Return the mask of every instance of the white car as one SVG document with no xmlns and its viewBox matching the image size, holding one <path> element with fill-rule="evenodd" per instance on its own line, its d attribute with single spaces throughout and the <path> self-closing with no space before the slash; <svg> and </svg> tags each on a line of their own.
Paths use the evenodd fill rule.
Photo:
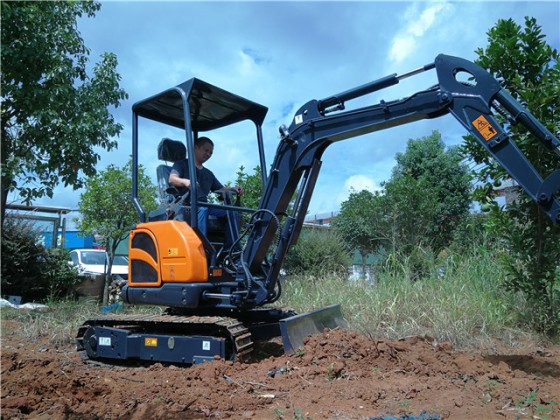
<svg viewBox="0 0 560 420">
<path fill-rule="evenodd" d="M 77 267 L 80 275 L 94 275 L 105 274 L 108 267 L 108 256 L 106 251 L 98 249 L 74 249 L 69 254 L 69 265 Z M 128 279 L 128 257 L 121 255 L 115 255 L 111 272 L 113 277 L 119 277 L 124 279 Z"/>
</svg>

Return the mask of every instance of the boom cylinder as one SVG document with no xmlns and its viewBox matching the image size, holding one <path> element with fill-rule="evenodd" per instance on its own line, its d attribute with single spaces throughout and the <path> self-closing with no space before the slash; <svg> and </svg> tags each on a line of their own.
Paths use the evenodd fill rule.
<svg viewBox="0 0 560 420">
<path fill-rule="evenodd" d="M 341 104 L 348 100 L 354 99 L 376 91 L 399 83 L 399 79 L 396 74 L 393 74 L 377 80 L 332 96 L 318 101 L 318 109 L 322 112 L 329 107 Z"/>
<path fill-rule="evenodd" d="M 396 73 L 357 87 L 331 96 L 327 98 L 318 101 L 318 108 L 320 112 L 324 112 L 328 108 L 337 105 L 342 105 L 345 101 L 354 99 L 379 90 L 398 84 L 400 80 L 407 78 L 431 69 L 435 68 L 435 63 L 431 63 L 411 71 L 399 76 Z"/>
</svg>

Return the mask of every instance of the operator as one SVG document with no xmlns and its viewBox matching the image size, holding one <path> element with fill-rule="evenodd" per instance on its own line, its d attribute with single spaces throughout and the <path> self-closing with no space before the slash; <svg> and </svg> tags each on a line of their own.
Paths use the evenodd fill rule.
<svg viewBox="0 0 560 420">
<path fill-rule="evenodd" d="M 222 185 L 211 171 L 203 165 L 213 155 L 214 144 L 210 138 L 206 137 L 200 137 L 195 140 L 194 145 L 194 154 L 196 170 L 197 188 L 197 202 L 208 202 L 208 196 L 209 192 L 224 193 L 230 191 L 237 193 L 240 196 L 244 194 L 243 188 L 239 186 L 230 187 L 226 187 Z M 238 237 L 238 224 L 236 212 L 221 209 L 205 207 L 199 207 L 198 212 L 198 226 L 201 232 L 206 236 L 207 232 L 207 221 L 209 215 L 213 215 L 218 218 L 226 220 L 226 238 L 225 249 L 229 250 Z M 187 158 L 174 163 L 169 178 L 169 184 L 178 188 L 180 194 L 183 195 L 190 189 L 191 184 L 188 167 Z"/>
</svg>

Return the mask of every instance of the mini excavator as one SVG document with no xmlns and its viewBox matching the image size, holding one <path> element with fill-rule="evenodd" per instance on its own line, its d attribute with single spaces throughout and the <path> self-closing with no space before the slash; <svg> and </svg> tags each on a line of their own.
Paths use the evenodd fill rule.
<svg viewBox="0 0 560 420">
<path fill-rule="evenodd" d="M 239 360 L 250 354 L 256 340 L 281 336 L 286 353 L 301 347 L 306 336 L 345 324 L 339 304 L 301 314 L 274 306 L 282 291 L 281 267 L 288 250 L 297 242 L 322 163 L 321 158 L 326 148 L 332 143 L 424 119 L 431 119 L 451 114 L 509 174 L 556 224 L 560 221 L 560 169 L 542 178 L 499 123 L 498 113 L 507 118 L 508 124 L 521 124 L 550 151 L 560 154 L 560 141 L 507 92 L 493 76 L 477 65 L 465 59 L 439 54 L 434 62 L 402 75 L 394 74 L 321 100 L 310 100 L 299 109 L 288 127 L 280 126 L 280 139 L 270 170 L 266 171 L 262 127 L 268 108 L 195 78 L 133 104 L 132 173 L 132 200 L 139 214 L 139 223 L 131 230 L 129 244 L 129 279 L 122 291 L 123 302 L 135 305 L 159 305 L 168 308 L 160 315 L 111 314 L 87 320 L 78 330 L 77 348 L 89 358 L 106 362 L 131 360 L 189 365 L 215 359 Z M 191 180 L 195 179 L 194 140 L 201 134 L 243 122 L 254 125 L 259 156 L 263 189 L 258 208 L 245 208 L 228 196 L 218 203 L 197 202 L 197 182 L 192 182 L 191 193 L 181 197 L 166 184 L 170 167 L 162 164 L 157 171 L 163 207 L 147 215 L 138 196 L 139 135 L 139 117 L 180 130 L 185 141 L 163 139 L 158 147 L 158 158 L 170 162 L 187 158 Z M 240 251 L 223 250 L 223 227 L 217 223 L 203 236 L 197 225 L 198 208 L 215 206 L 246 216 L 246 230 L 239 238 Z M 397 84 L 403 79 L 435 70 L 438 84 L 402 99 L 346 110 L 346 102 Z M 467 74 L 467 81 L 458 77 Z"/>
</svg>

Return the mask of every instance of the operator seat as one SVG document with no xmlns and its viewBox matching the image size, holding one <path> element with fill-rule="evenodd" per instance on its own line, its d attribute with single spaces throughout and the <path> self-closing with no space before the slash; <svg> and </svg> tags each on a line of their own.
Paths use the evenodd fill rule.
<svg viewBox="0 0 560 420">
<path fill-rule="evenodd" d="M 175 200 L 177 192 L 174 193 L 169 183 L 169 178 L 172 168 L 172 164 L 186 158 L 186 148 L 183 142 L 167 138 L 163 138 L 158 145 L 158 159 L 166 162 L 166 164 L 159 165 L 156 169 L 160 201 L 162 205 L 167 205 L 171 203 Z M 169 161 L 171 165 L 167 164 Z"/>
<path fill-rule="evenodd" d="M 148 213 L 148 222 L 169 220 L 169 214 L 168 210 L 170 205 L 178 198 L 178 190 L 174 187 L 169 185 L 169 176 L 171 172 L 173 163 L 186 158 L 186 147 L 182 142 L 167 138 L 163 138 L 158 145 L 157 149 L 158 155 L 158 159 L 167 162 L 157 166 L 156 171 L 159 198 L 161 206 L 156 210 Z"/>
</svg>

